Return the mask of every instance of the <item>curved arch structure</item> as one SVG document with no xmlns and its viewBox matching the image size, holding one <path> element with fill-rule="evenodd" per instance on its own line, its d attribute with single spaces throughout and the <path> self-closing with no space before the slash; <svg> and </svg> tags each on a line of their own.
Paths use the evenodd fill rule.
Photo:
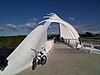
<svg viewBox="0 0 100 75">
<path fill-rule="evenodd" d="M 60 32 L 61 37 L 68 39 L 78 39 L 79 37 L 79 35 L 75 28 L 67 22 L 64 21 L 60 18 L 54 13 L 51 13 L 50 16 L 47 17 L 50 19 L 47 19 L 39 23 L 46 22 L 55 22 L 59 23 L 60 27 L 60 29 L 61 31 L 60 30 L 61 34 Z M 48 18 L 46 17 L 48 16 L 44 17 L 44 18 Z"/>
<path fill-rule="evenodd" d="M 34 29 L 19 45 L 8 57 L 7 59 L 9 60 L 8 65 L 3 72 L 0 72 L 0 75 L 14 75 L 27 68 L 31 66 L 32 59 L 35 57 L 35 52 L 31 50 L 34 49 L 38 51 L 42 50 L 42 47 L 46 45 L 47 48 L 49 45 L 50 44 L 46 44 L 47 38 L 47 30 L 49 26 L 52 22 L 56 22 L 59 23 L 60 27 L 60 37 L 63 37 L 65 41 L 66 42 L 73 47 L 75 47 L 78 42 L 79 42 L 78 38 L 79 36 L 77 32 L 73 26 L 59 18 L 56 14 L 53 13 L 49 14 L 49 16 L 45 16 L 44 18 L 49 18 L 41 22 L 45 22 L 44 25 L 41 25 Z M 46 50 L 49 52 L 47 49 Z"/>
<path fill-rule="evenodd" d="M 79 40 L 79 35 L 75 28 L 70 24 L 67 22 L 58 17 L 55 13 L 51 13 L 51 14 L 48 15 L 50 16 L 46 16 L 43 18 L 49 18 L 40 22 L 40 23 L 45 22 L 46 23 L 50 23 L 55 22 L 59 23 L 60 27 L 60 37 L 63 37 L 64 38 L 66 43 L 74 48 L 76 48 L 79 43 L 80 43 Z"/>
</svg>

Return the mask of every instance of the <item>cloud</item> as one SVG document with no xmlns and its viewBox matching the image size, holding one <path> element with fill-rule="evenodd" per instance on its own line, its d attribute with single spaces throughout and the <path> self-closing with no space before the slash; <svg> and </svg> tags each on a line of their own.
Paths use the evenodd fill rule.
<svg viewBox="0 0 100 75">
<path fill-rule="evenodd" d="M 79 33 L 83 33 L 90 32 L 94 34 L 96 33 L 100 33 L 100 27 L 99 29 L 98 24 L 92 23 L 88 23 L 86 24 L 79 22 L 78 23 L 77 22 L 75 26 L 74 26 Z"/>
<path fill-rule="evenodd" d="M 35 22 L 39 19 L 36 18 L 31 19 Z"/>
<path fill-rule="evenodd" d="M 1 26 L 0 29 L 0 31 L 3 31 L 4 30 Z"/>
<path fill-rule="evenodd" d="M 59 31 L 55 30 L 53 30 L 49 33 L 54 34 L 59 34 Z"/>
<path fill-rule="evenodd" d="M 37 28 L 37 24 L 34 22 L 29 22 L 25 24 L 27 28 L 33 30 L 36 26 Z"/>
<path fill-rule="evenodd" d="M 78 33 L 82 34 L 85 33 L 86 29 L 84 26 L 84 24 L 80 22 L 78 22 L 74 25 L 75 29 L 79 32 Z"/>
<path fill-rule="evenodd" d="M 37 22 L 39 20 L 36 18 L 31 18 L 33 19 L 28 19 L 29 22 Z"/>
<path fill-rule="evenodd" d="M 84 27 L 82 26 L 77 25 L 75 26 L 74 26 L 79 33 L 84 33 Z"/>
<path fill-rule="evenodd" d="M 96 31 L 97 29 L 95 24 L 87 24 L 85 27 L 88 29 L 86 30 L 92 31 Z"/>
<path fill-rule="evenodd" d="M 73 17 L 68 17 L 68 20 L 75 21 L 75 18 Z"/>
<path fill-rule="evenodd" d="M 13 24 L 5 24 L 7 25 L 9 29 L 16 30 L 14 31 L 18 30 L 17 26 Z"/>
</svg>

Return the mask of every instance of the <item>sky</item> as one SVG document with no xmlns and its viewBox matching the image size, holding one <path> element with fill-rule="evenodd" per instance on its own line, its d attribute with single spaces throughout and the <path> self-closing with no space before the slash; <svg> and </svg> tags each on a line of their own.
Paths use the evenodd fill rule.
<svg viewBox="0 0 100 75">
<path fill-rule="evenodd" d="M 74 26 L 78 31 L 79 33 L 83 33 L 88 31 L 94 33 L 100 33 L 100 0 L 0 0 L 0 36 L 21 35 L 26 35 L 30 33 L 34 28 L 38 26 L 38 22 L 42 21 L 44 16 L 49 13 L 51 12 L 55 13 L 64 20 L 68 22 Z M 53 31 L 53 33 L 57 31 L 52 30 L 56 28 L 56 30 L 59 29 L 54 26 L 56 24 L 52 25 L 51 24 L 50 30 L 52 34 Z"/>
</svg>

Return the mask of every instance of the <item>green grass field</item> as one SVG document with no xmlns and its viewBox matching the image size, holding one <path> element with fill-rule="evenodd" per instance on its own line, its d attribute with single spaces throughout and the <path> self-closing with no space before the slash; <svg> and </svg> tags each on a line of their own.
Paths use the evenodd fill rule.
<svg viewBox="0 0 100 75">
<path fill-rule="evenodd" d="M 6 37 L 0 37 L 0 49 L 11 49 L 11 50 L 16 48 L 26 36 L 8 36 Z"/>
</svg>

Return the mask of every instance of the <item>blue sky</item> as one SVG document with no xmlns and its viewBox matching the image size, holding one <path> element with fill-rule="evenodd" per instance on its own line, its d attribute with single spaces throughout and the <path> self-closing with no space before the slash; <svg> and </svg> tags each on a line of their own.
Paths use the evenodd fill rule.
<svg viewBox="0 0 100 75">
<path fill-rule="evenodd" d="M 43 16 L 44 16 L 49 13 L 52 12 L 56 13 L 59 16 L 64 20 L 67 21 L 77 28 L 79 32 L 84 32 L 88 31 L 95 32 L 100 32 L 100 0 L 0 0 L 0 36 L 7 35 L 21 35 L 28 34 L 31 30 L 37 26 L 39 21 L 43 20 Z"/>
</svg>

